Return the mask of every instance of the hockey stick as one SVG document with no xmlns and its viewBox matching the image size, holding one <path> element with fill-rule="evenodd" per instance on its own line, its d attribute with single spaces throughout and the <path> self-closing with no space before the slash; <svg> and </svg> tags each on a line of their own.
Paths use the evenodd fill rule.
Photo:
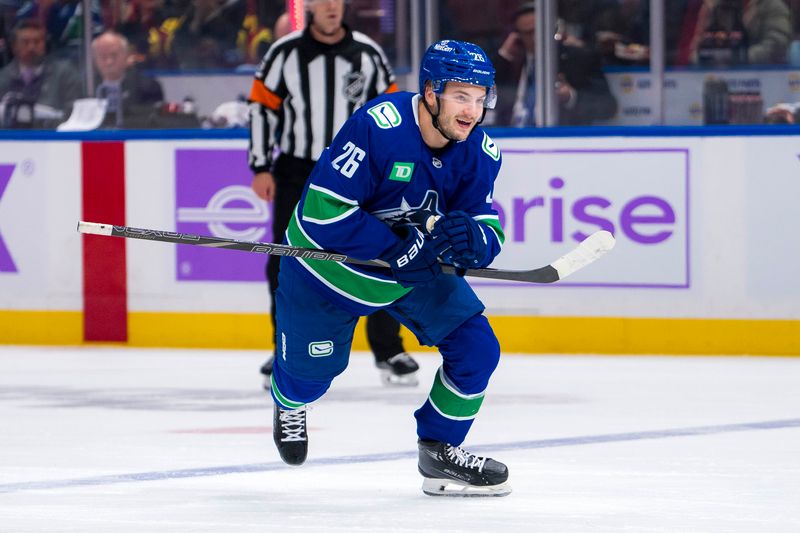
<svg viewBox="0 0 800 533">
<path fill-rule="evenodd" d="M 360 260 L 343 254 L 322 250 L 279 244 L 241 241 L 217 237 L 202 236 L 190 234 L 80 221 L 78 225 L 78 232 L 85 234 L 120 237 L 219 248 L 231 249 L 264 254 L 373 266 L 388 267 L 387 263 L 379 260 Z M 615 241 L 613 235 L 607 231 L 602 230 L 592 234 L 571 251 L 546 266 L 531 270 L 511 270 L 491 268 L 477 269 L 466 270 L 466 276 L 494 279 L 535 283 L 552 283 L 560 280 L 591 263 L 613 248 Z M 455 274 L 455 268 L 450 265 L 442 265 L 442 270 L 449 274 Z"/>
</svg>

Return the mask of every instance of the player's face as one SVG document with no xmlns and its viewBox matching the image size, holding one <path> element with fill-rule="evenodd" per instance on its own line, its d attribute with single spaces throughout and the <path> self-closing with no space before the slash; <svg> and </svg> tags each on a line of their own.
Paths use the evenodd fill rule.
<svg viewBox="0 0 800 533">
<path fill-rule="evenodd" d="M 484 103 L 486 96 L 486 89 L 482 87 L 458 82 L 448 82 L 444 90 L 439 96 L 439 107 L 438 120 L 440 128 L 452 139 L 461 141 L 466 139 L 483 115 Z"/>
<path fill-rule="evenodd" d="M 313 16 L 312 27 L 325 36 L 333 36 L 341 29 L 344 12 L 344 0 L 310 0 L 307 5 Z"/>
</svg>

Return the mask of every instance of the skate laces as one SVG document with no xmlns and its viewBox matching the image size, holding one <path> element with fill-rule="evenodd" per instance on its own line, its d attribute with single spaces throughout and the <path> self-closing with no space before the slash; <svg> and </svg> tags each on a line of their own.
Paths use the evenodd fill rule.
<svg viewBox="0 0 800 533">
<path fill-rule="evenodd" d="M 306 419 L 305 412 L 305 407 L 293 410 L 289 410 L 279 409 L 279 416 L 281 427 L 281 431 L 285 436 L 280 441 L 287 442 L 304 441 L 307 439 L 304 435 Z"/>
<path fill-rule="evenodd" d="M 447 457 L 457 465 L 475 469 L 479 472 L 482 472 L 487 458 L 477 456 L 468 452 L 460 447 L 454 446 L 447 444 L 445 450 Z"/>
</svg>

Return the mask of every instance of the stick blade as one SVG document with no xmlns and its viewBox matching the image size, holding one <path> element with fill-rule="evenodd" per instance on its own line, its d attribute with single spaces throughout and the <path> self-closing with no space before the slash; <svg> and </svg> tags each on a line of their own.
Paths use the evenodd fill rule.
<svg viewBox="0 0 800 533">
<path fill-rule="evenodd" d="M 79 233 L 88 234 L 111 236 L 112 234 L 112 226 L 107 224 L 103 224 L 81 221 L 79 220 L 77 230 Z"/>
<path fill-rule="evenodd" d="M 576 248 L 555 261 L 551 265 L 558 273 L 558 279 L 561 280 L 598 259 L 613 248 L 616 242 L 614 236 L 609 232 L 605 230 L 601 230 L 594 233 L 581 242 Z"/>
</svg>

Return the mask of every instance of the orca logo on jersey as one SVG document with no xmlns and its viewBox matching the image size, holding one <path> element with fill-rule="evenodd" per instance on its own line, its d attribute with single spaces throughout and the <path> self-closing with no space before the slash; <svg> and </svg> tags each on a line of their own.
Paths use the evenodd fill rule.
<svg viewBox="0 0 800 533">
<path fill-rule="evenodd" d="M 365 85 L 365 75 L 361 72 L 350 72 L 343 76 L 344 87 L 343 88 L 343 94 L 351 104 L 357 104 L 361 101 L 364 91 Z"/>
<path fill-rule="evenodd" d="M 391 227 L 398 227 L 402 226 L 411 227 L 422 227 L 421 222 L 427 220 L 430 215 L 443 215 L 438 206 L 438 193 L 433 190 L 427 190 L 421 202 L 416 206 L 412 207 L 404 197 L 399 208 L 388 209 L 372 212 L 371 214 Z"/>
</svg>

